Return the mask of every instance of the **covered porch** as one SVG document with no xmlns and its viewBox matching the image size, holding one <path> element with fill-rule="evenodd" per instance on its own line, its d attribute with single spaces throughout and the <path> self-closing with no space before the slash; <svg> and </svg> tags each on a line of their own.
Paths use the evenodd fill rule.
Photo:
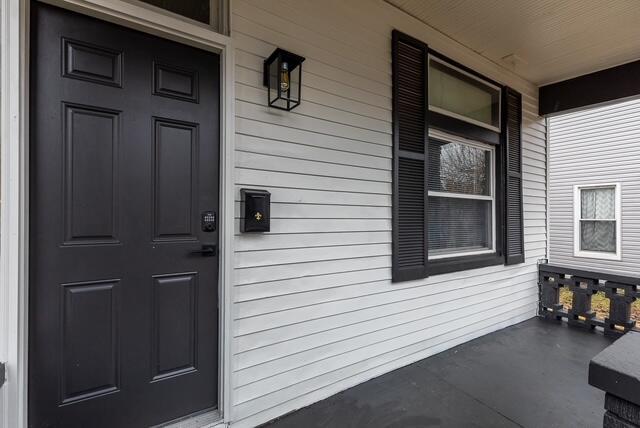
<svg viewBox="0 0 640 428">
<path fill-rule="evenodd" d="M 210 0 L 207 23 L 137 0 L 0 0 L 2 14 L 2 166 L 2 208 L 0 276 L 0 428 L 35 426 L 36 417 L 72 421 L 55 426 L 110 426 L 105 417 L 132 411 L 126 426 L 146 426 L 161 406 L 149 398 L 146 413 L 128 396 L 113 405 L 92 404 L 135 391 L 125 374 L 120 379 L 120 351 L 131 363 L 129 374 L 146 387 L 168 384 L 193 373 L 212 373 L 203 384 L 209 395 L 188 388 L 203 404 L 187 399 L 161 421 L 178 427 L 440 427 L 600 427 L 605 413 L 605 393 L 589 385 L 589 363 L 623 333 L 631 337 L 630 303 L 640 298 L 640 280 L 579 272 L 542 277 L 538 265 L 549 257 L 549 117 L 640 95 L 640 9 L 633 1 L 561 0 L 551 2 L 375 0 Z M 66 300 L 36 292 L 35 272 L 57 287 L 103 284 L 97 268 L 54 282 L 33 262 L 35 249 L 43 248 L 31 228 L 39 214 L 41 229 L 51 231 L 50 248 L 61 251 L 60 239 L 73 218 L 51 197 L 35 210 L 32 175 L 39 170 L 28 155 L 34 147 L 47 147 L 48 138 L 35 139 L 36 113 L 48 111 L 28 102 L 31 93 L 57 105 L 79 105 L 108 119 L 134 106 L 145 122 L 123 118 L 122 129 L 152 133 L 157 115 L 147 106 L 102 104 L 95 94 L 122 90 L 123 55 L 147 61 L 135 69 L 142 84 L 126 86 L 163 101 L 185 103 L 203 114 L 198 86 L 208 79 L 216 112 L 201 120 L 182 107 L 170 110 L 184 116 L 165 120 L 186 129 L 184 163 L 176 172 L 186 184 L 178 196 L 204 193 L 214 207 L 185 202 L 185 231 L 170 236 L 179 244 L 195 244 L 153 271 L 136 272 L 143 302 L 149 308 L 144 323 L 122 322 L 115 303 L 134 299 L 104 297 L 103 311 L 84 310 L 90 322 L 104 327 L 114 340 L 100 342 L 83 318 L 76 322 L 84 350 L 100 344 L 108 394 L 74 395 L 78 416 L 61 415 L 72 406 L 59 405 L 59 387 L 71 371 L 49 358 L 63 356 L 64 339 L 36 349 L 33 338 L 64 338 Z M 83 44 L 107 55 L 107 77 L 59 75 L 69 50 L 47 49 L 39 61 L 31 61 L 37 26 L 28 26 L 38 5 L 108 28 L 101 40 L 86 23 Z M 185 351 L 161 382 L 149 382 L 139 362 L 160 368 L 152 353 L 119 338 L 136 328 L 155 332 L 148 349 L 159 349 L 157 298 L 147 294 L 157 278 L 181 275 L 184 309 L 175 309 L 171 295 L 166 296 L 166 329 Z M 87 149 L 87 160 L 114 158 L 102 181 L 115 189 L 141 188 L 140 208 L 150 209 L 158 174 L 155 134 L 148 134 L 144 162 L 130 163 L 126 182 L 115 165 L 130 158 L 113 149 L 102 157 Z M 76 92 L 89 101 L 46 98 L 36 84 L 49 88 L 46 76 L 29 78 L 40 63 L 53 77 L 84 85 L 90 80 L 98 89 Z M 100 245 L 120 251 L 118 228 L 135 220 L 114 189 L 107 212 L 111 234 Z M 169 67 L 187 89 L 180 96 L 157 87 L 166 44 L 185 57 Z M 156 212 L 140 210 L 149 228 L 130 227 L 138 246 L 151 254 L 166 241 L 156 229 Z M 32 402 L 38 383 L 29 364 L 38 353 L 49 384 L 44 413 Z M 246 219 L 262 220 L 262 212 L 247 210 L 246 191 L 266 196 L 268 226 L 247 232 Z M 591 311 L 591 296 L 612 292 L 609 320 Z M 295 108 L 274 108 L 270 91 L 284 92 L 297 89 Z M 120 293 L 121 268 L 138 260 L 123 252 L 114 257 L 113 290 Z M 41 179 L 61 192 L 67 167 L 63 162 Z M 70 144 L 63 115 L 50 122 L 60 148 Z M 211 280 L 188 267 L 167 271 L 169 262 L 196 259 Z M 104 391 L 89 369 L 79 391 Z M 179 387 L 169 386 L 161 393 L 171 404 L 186 396 Z M 200 136 L 213 158 L 194 163 Z M 197 69 L 191 49 L 219 65 Z M 286 62 L 295 57 L 305 60 L 295 79 Z M 268 58 L 281 51 L 288 53 L 272 72 Z M 69 369 L 79 360 L 98 361 L 92 354 L 71 355 Z M 561 304 L 561 290 L 575 296 L 570 310 Z M 62 32 L 77 26 L 61 25 L 59 43 L 79 38 Z M 112 34 L 134 34 L 142 40 L 134 53 L 129 38 Z M 41 321 L 53 308 L 61 313 L 55 323 Z M 57 214 L 60 233 L 48 225 L 50 211 Z M 208 352 L 196 351 L 201 326 Z M 467 153 L 468 166 L 454 160 L 455 152 Z M 204 124 L 220 127 L 206 139 Z M 119 121 L 109 144 L 119 144 Z M 169 198 L 168 212 L 176 212 L 175 198 Z M 197 298 L 206 322 L 195 313 Z M 127 309 L 137 317 L 142 312 L 132 304 Z M 102 61 L 86 60 L 90 70 Z M 629 408 L 640 415 L 640 401 Z M 93 244 L 93 231 L 82 238 Z M 196 175 L 205 170 L 211 180 Z"/>
<path fill-rule="evenodd" d="M 361 384 L 275 421 L 267 426 L 276 428 L 311 427 L 536 427 L 601 427 L 605 393 L 589 385 L 587 376 L 589 361 L 612 343 L 613 339 L 562 324 L 535 318 L 479 338 Z"/>
<path fill-rule="evenodd" d="M 640 425 L 640 365 L 637 360 L 640 350 L 640 334 L 637 320 L 631 308 L 639 298 L 640 278 L 581 270 L 541 263 L 539 268 L 539 316 L 493 332 L 363 383 L 312 405 L 274 420 L 268 425 L 275 427 L 431 427 L 577 427 L 634 428 Z M 596 308 L 602 298 L 606 300 L 606 308 Z"/>
</svg>

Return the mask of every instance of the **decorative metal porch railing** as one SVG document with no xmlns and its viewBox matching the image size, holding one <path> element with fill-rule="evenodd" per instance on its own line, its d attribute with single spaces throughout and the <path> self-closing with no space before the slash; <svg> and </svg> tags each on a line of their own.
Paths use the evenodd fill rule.
<svg viewBox="0 0 640 428">
<path fill-rule="evenodd" d="M 565 320 L 571 325 L 591 329 L 602 327 L 606 335 L 613 336 L 619 336 L 635 328 L 635 323 L 632 317 L 632 305 L 640 296 L 640 278 L 593 272 L 541 263 L 539 267 L 539 276 L 540 298 L 539 315 L 548 319 Z M 609 313 L 607 317 L 599 317 L 592 309 L 592 297 L 599 292 L 603 292 L 609 300 Z M 571 308 L 567 310 L 561 302 L 560 297 L 562 288 L 568 289 L 572 296 L 572 303 Z"/>
</svg>

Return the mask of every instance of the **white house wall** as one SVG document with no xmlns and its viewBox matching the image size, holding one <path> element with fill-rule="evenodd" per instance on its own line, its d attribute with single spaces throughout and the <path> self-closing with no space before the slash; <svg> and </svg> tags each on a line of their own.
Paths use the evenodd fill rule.
<svg viewBox="0 0 640 428">
<path fill-rule="evenodd" d="M 640 168 L 640 99 L 612 105 L 560 116 L 550 119 L 550 260 L 555 264 L 582 268 L 595 271 L 609 271 L 621 274 L 640 276 Z M 574 212 L 573 197 L 574 185 L 593 185 L 621 183 L 622 260 L 606 260 L 574 257 Z"/>
<path fill-rule="evenodd" d="M 546 254 L 546 173 L 545 122 L 537 116 L 537 88 L 380 0 L 254 0 L 232 0 L 232 36 L 236 52 L 236 218 L 239 214 L 239 188 L 268 189 L 272 195 L 272 233 L 239 235 L 236 219 L 233 297 L 232 413 L 229 417 L 235 426 L 253 426 L 310 404 L 359 383 L 487 333 L 535 316 L 538 297 L 536 262 Z M 433 49 L 523 93 L 523 155 L 526 264 L 511 266 L 496 266 L 431 277 L 423 280 L 391 284 L 391 31 L 396 28 L 428 43 Z M 302 104 L 290 113 L 267 108 L 262 78 L 262 62 L 277 46 L 304 56 Z"/>
</svg>

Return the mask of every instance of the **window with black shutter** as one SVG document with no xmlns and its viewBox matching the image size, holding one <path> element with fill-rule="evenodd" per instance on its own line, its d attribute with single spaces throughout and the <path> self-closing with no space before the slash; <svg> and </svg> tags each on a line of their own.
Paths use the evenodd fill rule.
<svg viewBox="0 0 640 428">
<path fill-rule="evenodd" d="M 519 94 L 433 51 L 424 43 L 400 32 L 393 31 L 393 281 L 400 281 L 423 278 L 430 275 L 505 263 L 510 264 L 524 262 L 521 153 L 521 100 Z"/>
<path fill-rule="evenodd" d="M 524 246 L 522 180 L 522 153 L 521 134 L 522 106 L 521 95 L 513 89 L 507 87 L 504 91 L 505 117 L 505 122 L 503 143 L 506 155 L 506 217 L 506 229 L 505 240 L 506 264 L 515 264 L 524 262 Z"/>
<path fill-rule="evenodd" d="M 393 118 L 394 152 L 393 169 L 394 173 L 393 190 L 393 278 L 395 282 L 425 277 L 427 273 L 427 239 L 426 218 L 427 206 L 425 173 L 427 160 L 426 144 L 427 140 L 427 85 L 426 74 L 428 50 L 425 44 L 401 33 L 393 31 Z"/>
</svg>

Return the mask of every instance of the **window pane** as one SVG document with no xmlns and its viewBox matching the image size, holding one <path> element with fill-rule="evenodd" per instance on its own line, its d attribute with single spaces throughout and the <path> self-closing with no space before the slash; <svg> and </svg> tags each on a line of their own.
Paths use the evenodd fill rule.
<svg viewBox="0 0 640 428">
<path fill-rule="evenodd" d="M 144 2 L 169 11 L 203 23 L 208 24 L 210 23 L 210 0 L 140 0 Z"/>
<path fill-rule="evenodd" d="M 596 189 L 581 189 L 581 218 L 586 219 L 615 219 L 615 188 L 600 188 Z"/>
<path fill-rule="evenodd" d="M 499 113 L 500 91 L 483 83 L 476 79 L 458 71 L 432 58 L 429 62 L 429 102 L 430 106 L 439 108 L 483 123 L 495 127 L 499 127 Z"/>
<path fill-rule="evenodd" d="M 428 190 L 476 195 L 491 195 L 490 189 L 491 157 L 490 151 L 460 143 L 444 142 L 430 139 L 429 144 L 428 160 L 429 164 L 428 171 Z"/>
<path fill-rule="evenodd" d="M 590 251 L 610 252 L 615 253 L 616 251 L 616 221 L 581 221 L 581 250 Z"/>
<path fill-rule="evenodd" d="M 429 256 L 434 256 L 454 253 L 492 249 L 492 236 L 491 201 L 429 196 L 428 201 L 428 240 Z"/>
</svg>

